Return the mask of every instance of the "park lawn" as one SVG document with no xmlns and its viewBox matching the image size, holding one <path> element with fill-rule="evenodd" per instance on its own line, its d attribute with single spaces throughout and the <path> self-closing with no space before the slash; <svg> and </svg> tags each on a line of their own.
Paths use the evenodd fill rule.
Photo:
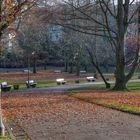
<svg viewBox="0 0 140 140">
<path fill-rule="evenodd" d="M 49 80 L 49 81 L 42 79 L 43 80 L 39 79 L 34 82 L 37 82 L 37 86 L 35 87 L 39 88 L 43 88 L 52 87 L 58 86 L 56 82 L 57 81 L 53 81 Z M 99 85 L 89 86 L 83 87 L 72 89 L 67 90 L 70 92 L 76 92 L 88 90 L 94 90 L 101 89 L 105 89 L 105 85 L 103 84 Z M 133 82 L 128 84 L 128 89 L 131 90 L 139 90 L 140 88 L 140 82 Z M 26 90 L 27 88 L 25 83 L 21 82 L 19 82 L 19 90 Z M 67 81 L 66 85 L 76 84 L 75 83 L 75 81 Z M 83 81 L 85 80 L 81 81 L 79 82 L 81 83 L 87 83 L 87 81 Z M 11 85 L 13 85 L 12 82 L 12 81 L 7 82 Z M 112 87 L 115 85 L 113 84 L 110 86 Z M 14 91 L 14 90 L 12 86 L 12 91 Z"/>
<path fill-rule="evenodd" d="M 6 132 L 5 136 L 1 136 L 0 134 L 0 140 L 12 140 L 7 132 Z"/>
<path fill-rule="evenodd" d="M 105 90 L 106 89 L 104 84 L 101 84 L 101 85 L 87 86 L 75 88 L 68 89 L 67 91 L 71 93 L 75 93 L 88 91 L 97 90 L 102 90 L 100 89 Z"/>
<path fill-rule="evenodd" d="M 78 77 L 74 74 L 76 73 L 71 74 L 67 72 L 57 73 L 54 72 L 54 70 L 38 70 L 36 74 L 30 73 L 30 79 L 38 80 L 39 79 L 50 80 L 54 80 L 58 78 L 63 78 L 67 80 L 68 79 L 74 80 L 75 79 L 86 79 L 87 76 L 91 76 L 94 74 L 92 73 L 88 73 L 82 74 Z M 11 72 L 7 73 L 0 73 L 0 80 L 4 80 L 8 81 L 7 80 L 17 81 L 21 80 L 19 81 L 26 81 L 28 76 L 28 74 L 27 73 L 19 72 Z"/>
<path fill-rule="evenodd" d="M 106 89 L 105 84 L 98 84 L 100 85 L 88 86 L 82 87 L 70 89 L 67 91 L 72 92 L 77 92 L 86 91 L 93 90 L 102 89 Z M 140 82 L 129 82 L 127 86 L 129 88 L 127 89 L 131 91 L 132 90 L 140 90 Z M 111 84 L 111 88 L 113 88 L 114 84 Z"/>
<path fill-rule="evenodd" d="M 41 88 L 52 87 L 57 86 L 56 79 L 57 78 L 59 78 L 64 77 L 67 82 L 66 84 L 68 85 L 75 84 L 75 80 L 79 80 L 81 84 L 82 83 L 87 83 L 86 78 L 86 76 L 92 75 L 90 74 L 81 74 L 81 76 L 80 77 L 76 77 L 75 74 L 71 74 L 63 72 L 64 73 L 54 73 L 54 71 L 52 70 L 46 70 L 48 71 L 41 70 L 43 71 L 38 71 L 38 73 L 36 74 L 30 74 L 30 79 L 33 79 L 36 83 L 37 81 L 37 88 Z M 27 80 L 27 73 L 19 72 L 11 72 L 7 73 L 0 73 L 0 82 L 7 81 L 9 85 L 19 84 L 19 90 L 26 90 L 27 88 L 25 84 L 25 83 Z M 101 89 L 105 89 L 105 85 L 103 84 L 101 85 L 96 85 L 92 87 L 84 87 L 76 89 L 72 89 L 69 91 L 77 91 L 77 92 L 81 90 L 88 90 Z M 128 88 L 133 90 L 138 89 L 140 89 L 140 82 L 136 82 L 134 83 L 130 83 L 128 84 Z M 100 78 L 96 81 L 103 81 Z M 109 79 L 111 78 L 112 79 L 110 76 Z M 113 85 L 114 84 L 110 85 L 113 86 Z M 12 90 L 13 92 L 13 87 Z"/>
<path fill-rule="evenodd" d="M 44 88 L 57 86 L 56 82 L 48 82 L 46 83 L 37 83 L 36 89 L 37 88 Z M 17 90 L 27 90 L 28 89 L 25 83 L 20 83 L 19 85 L 19 89 Z M 11 90 L 12 91 L 17 91 L 15 90 L 14 90 L 13 86 Z"/>
<path fill-rule="evenodd" d="M 128 83 L 128 89 L 131 90 L 140 90 L 140 82 L 132 82 Z"/>
<path fill-rule="evenodd" d="M 0 140 L 13 140 L 11 138 L 6 136 L 4 137 L 0 136 Z"/>
<path fill-rule="evenodd" d="M 110 108 L 118 110 L 135 114 L 140 115 L 140 91 L 123 92 L 115 92 L 104 90 L 95 90 L 97 91 L 85 92 L 87 91 L 80 93 L 74 93 L 69 95 L 71 96 L 87 102 L 99 105 Z"/>
</svg>

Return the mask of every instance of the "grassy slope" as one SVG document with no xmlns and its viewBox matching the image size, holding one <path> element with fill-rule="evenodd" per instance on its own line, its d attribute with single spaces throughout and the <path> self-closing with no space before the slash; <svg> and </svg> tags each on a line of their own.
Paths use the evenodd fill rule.
<svg viewBox="0 0 140 140">
<path fill-rule="evenodd" d="M 140 115 L 140 107 L 133 106 L 124 104 L 120 104 L 115 102 L 108 102 L 105 100 L 101 98 L 102 99 L 94 99 L 86 96 L 82 96 L 82 94 L 77 94 L 81 92 L 81 91 L 84 92 L 85 90 L 85 93 L 91 90 L 96 89 L 105 89 L 105 86 L 103 85 L 96 85 L 98 86 L 90 87 L 84 87 L 76 89 L 72 89 L 68 90 L 73 94 L 70 94 L 70 96 L 77 98 L 81 100 L 83 100 L 87 102 L 93 103 L 99 105 L 110 108 L 122 111 L 135 114 Z M 138 91 L 136 92 L 140 93 L 140 83 L 136 82 L 132 83 L 128 83 L 128 89 L 131 91 L 130 94 L 133 93 L 133 90 Z"/>
<path fill-rule="evenodd" d="M 95 104 L 106 107 L 113 109 L 115 109 L 121 111 L 130 113 L 138 115 L 140 115 L 140 107 L 138 107 L 127 105 L 117 103 L 113 102 L 108 102 L 102 99 L 95 99 L 88 97 L 82 96 L 82 94 L 71 94 L 70 96 L 74 97 L 87 102 Z"/>
</svg>

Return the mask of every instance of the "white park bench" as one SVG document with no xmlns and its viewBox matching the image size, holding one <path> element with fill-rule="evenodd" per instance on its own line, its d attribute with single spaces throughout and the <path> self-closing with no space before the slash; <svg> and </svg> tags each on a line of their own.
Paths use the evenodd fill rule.
<svg viewBox="0 0 140 140">
<path fill-rule="evenodd" d="M 2 82 L 1 85 L 1 90 L 4 91 L 10 91 L 11 87 L 12 86 L 7 84 L 9 83 L 5 82 Z"/>
<path fill-rule="evenodd" d="M 61 70 L 56 70 L 53 72 L 57 73 L 61 73 Z"/>
<path fill-rule="evenodd" d="M 37 83 L 34 82 L 34 80 L 29 80 L 29 85 L 27 80 L 26 82 L 26 86 L 29 87 L 34 87 L 32 88 L 36 87 Z"/>
<path fill-rule="evenodd" d="M 63 84 L 67 83 L 66 82 L 63 78 L 58 78 L 60 79 L 56 79 L 56 81 L 58 85 Z"/>
<path fill-rule="evenodd" d="M 25 73 L 29 73 L 27 72 L 31 73 L 31 70 L 26 69 L 22 71 Z"/>
<path fill-rule="evenodd" d="M 87 72 L 85 70 L 81 70 L 80 72 L 81 74 L 85 74 Z"/>
<path fill-rule="evenodd" d="M 86 77 L 87 81 L 90 82 L 95 81 L 96 80 L 94 76 L 89 76 L 91 77 Z"/>
</svg>

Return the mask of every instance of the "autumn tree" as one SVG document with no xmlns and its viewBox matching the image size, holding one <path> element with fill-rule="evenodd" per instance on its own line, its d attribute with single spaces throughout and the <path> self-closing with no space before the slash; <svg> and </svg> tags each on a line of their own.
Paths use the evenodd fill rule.
<svg viewBox="0 0 140 140">
<path fill-rule="evenodd" d="M 13 23 L 16 20 L 26 11 L 34 5 L 35 1 L 33 0 L 0 0 L 0 38 L 2 34 L 3 34 L 4 30 L 8 28 L 12 22 Z"/>
<path fill-rule="evenodd" d="M 28 10 L 28 8 L 32 7 L 34 2 L 33 0 L 30 1 L 26 0 L 0 0 L 0 40 L 1 42 L 1 38 L 4 32 L 11 24 L 12 23 L 16 21 L 22 14 L 23 13 L 27 10 Z M 0 114 L 0 134 L 4 135 L 4 129 L 2 121 L 2 114 Z M 1 45 L 0 48 L 1 50 Z"/>
</svg>

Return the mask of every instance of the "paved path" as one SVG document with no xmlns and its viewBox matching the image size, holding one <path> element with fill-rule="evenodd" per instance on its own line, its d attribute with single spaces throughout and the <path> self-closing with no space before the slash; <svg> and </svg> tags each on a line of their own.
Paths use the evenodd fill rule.
<svg viewBox="0 0 140 140">
<path fill-rule="evenodd" d="M 3 99 L 3 103 L 2 105 L 4 110 L 4 114 L 8 116 L 12 117 L 20 124 L 33 140 L 140 140 L 140 117 L 138 116 L 132 115 L 114 110 L 109 109 L 95 105 L 82 101 L 76 99 L 68 96 L 64 94 L 56 93 L 45 94 L 41 93 L 31 94 L 16 94 L 12 94 L 4 95 Z"/>
<path fill-rule="evenodd" d="M 34 88 L 26 90 L 29 92 L 30 91 L 64 91 L 70 89 L 74 89 L 82 87 L 86 87 L 89 86 L 90 87 L 91 86 L 102 85 L 105 83 L 103 82 L 93 82 L 89 83 L 78 84 L 66 85 L 62 85 L 53 87 L 41 88 Z M 112 84 L 112 81 L 111 82 Z"/>
<path fill-rule="evenodd" d="M 66 85 L 62 85 L 53 87 L 41 88 L 33 88 L 25 90 L 23 91 L 26 93 L 27 93 L 31 92 L 36 91 L 48 92 L 53 91 L 53 92 L 58 91 L 56 92 L 61 91 L 59 92 L 64 91 L 70 89 L 74 89 L 82 87 L 86 87 L 90 86 L 88 87 L 93 86 L 100 85 L 104 85 L 104 82 L 90 82 L 88 83 L 82 83 L 78 84 Z M 133 79 L 135 80 L 131 80 L 129 81 L 133 83 L 134 82 L 140 82 L 140 79 Z M 115 81 L 107 81 L 111 84 L 115 83 Z M 19 92 L 21 92 L 20 90 Z"/>
<path fill-rule="evenodd" d="M 55 91 L 59 92 L 60 91 L 64 91 L 70 89 L 74 89 L 82 87 L 90 87 L 98 85 L 104 85 L 104 82 L 91 82 L 87 83 L 84 83 L 67 85 L 61 85 L 52 87 L 40 88 L 32 88 L 25 90 L 21 91 L 18 92 L 22 92 L 25 91 L 23 92 L 27 93 L 35 91 L 50 92 L 51 91 L 55 92 Z M 114 81 L 109 81 L 109 83 L 114 83 Z"/>
</svg>

